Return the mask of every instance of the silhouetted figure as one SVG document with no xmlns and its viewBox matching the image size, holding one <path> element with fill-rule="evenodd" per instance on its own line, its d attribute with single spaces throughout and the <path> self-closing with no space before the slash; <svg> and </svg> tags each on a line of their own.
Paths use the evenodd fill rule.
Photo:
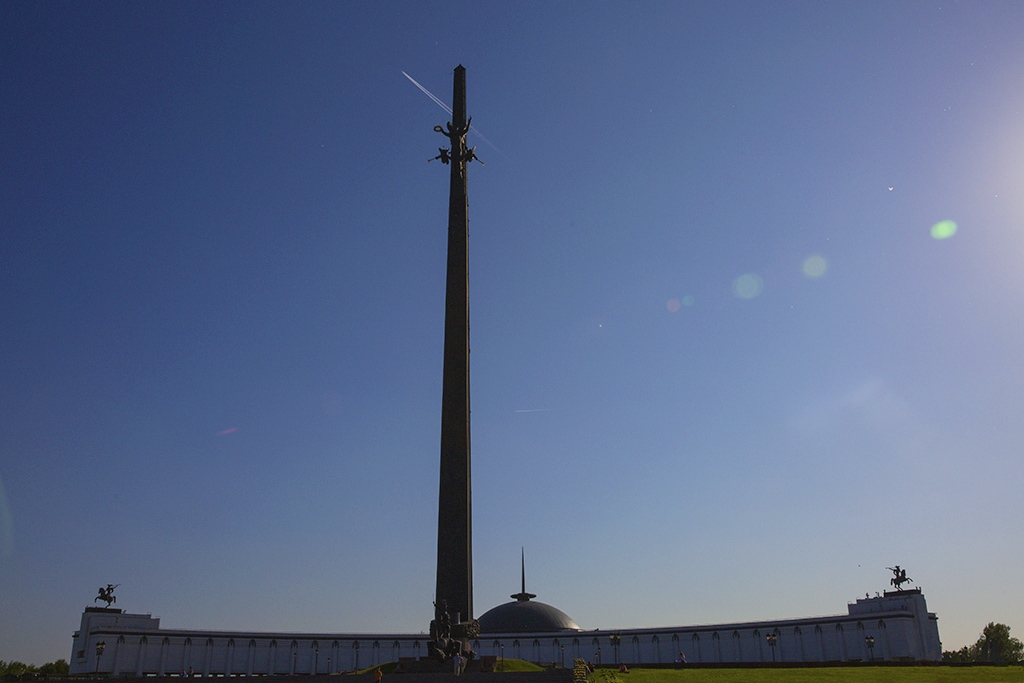
<svg viewBox="0 0 1024 683">
<path fill-rule="evenodd" d="M 899 591 L 903 589 L 901 587 L 903 583 L 913 582 L 912 578 L 907 577 L 906 570 L 901 568 L 898 564 L 894 567 L 888 567 L 886 568 L 894 572 L 894 576 L 889 582 Z"/>
<path fill-rule="evenodd" d="M 120 584 L 115 585 L 107 584 L 106 588 L 100 587 L 98 596 L 94 598 L 94 602 L 101 600 L 106 601 L 108 609 L 112 603 L 116 603 L 116 598 L 113 594 L 113 592 Z"/>
</svg>

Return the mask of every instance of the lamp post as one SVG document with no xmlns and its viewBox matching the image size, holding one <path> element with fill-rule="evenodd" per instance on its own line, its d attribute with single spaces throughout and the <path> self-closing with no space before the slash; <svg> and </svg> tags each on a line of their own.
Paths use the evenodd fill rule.
<svg viewBox="0 0 1024 683">
<path fill-rule="evenodd" d="M 314 648 L 314 657 L 313 674 L 318 673 L 318 658 L 319 648 L 317 644 Z"/>
<path fill-rule="evenodd" d="M 621 642 L 621 638 L 618 634 L 610 635 L 610 641 L 614 651 L 615 661 L 615 665 L 619 664 L 619 646 Z"/>
<path fill-rule="evenodd" d="M 602 648 L 598 647 L 596 652 L 597 664 L 600 665 L 602 664 L 601 657 L 601 649 Z"/>
<path fill-rule="evenodd" d="M 98 670 L 101 657 L 105 649 L 106 645 L 105 641 L 101 641 L 95 645 L 96 660 L 96 664 L 95 673 L 98 674 Z"/>
<path fill-rule="evenodd" d="M 560 645 L 560 667 L 564 667 L 564 645 Z"/>
<path fill-rule="evenodd" d="M 874 635 L 866 635 L 865 638 L 865 642 L 867 647 L 869 651 L 869 657 L 870 661 L 873 661 L 873 657 Z"/>
<path fill-rule="evenodd" d="M 499 670 L 504 670 L 504 643 L 500 643 L 500 656 L 501 664 L 499 668 Z"/>
<path fill-rule="evenodd" d="M 772 651 L 773 663 L 776 663 L 775 649 L 777 642 L 778 635 L 774 632 L 766 634 L 766 638 L 767 642 Z"/>
</svg>

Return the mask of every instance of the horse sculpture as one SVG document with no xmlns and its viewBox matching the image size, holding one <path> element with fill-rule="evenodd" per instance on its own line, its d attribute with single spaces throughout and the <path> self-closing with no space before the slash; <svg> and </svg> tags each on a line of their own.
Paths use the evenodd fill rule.
<svg viewBox="0 0 1024 683">
<path fill-rule="evenodd" d="M 905 583 L 911 583 L 914 581 L 906 575 L 906 569 L 901 569 L 899 565 L 894 566 L 896 567 L 888 567 L 886 568 L 894 572 L 894 576 L 890 581 L 897 591 L 902 590 L 901 586 Z"/>
<path fill-rule="evenodd" d="M 106 601 L 108 609 L 112 603 L 116 603 L 116 598 L 113 594 L 113 592 L 120 584 L 115 585 L 107 584 L 107 588 L 99 587 L 99 594 L 94 598 L 94 602 L 101 600 Z"/>
</svg>

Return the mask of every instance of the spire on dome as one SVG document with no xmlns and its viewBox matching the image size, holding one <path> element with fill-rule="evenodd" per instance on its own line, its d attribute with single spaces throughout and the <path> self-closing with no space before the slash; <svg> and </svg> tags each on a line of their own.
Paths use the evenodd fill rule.
<svg viewBox="0 0 1024 683">
<path fill-rule="evenodd" d="M 521 560 L 522 565 L 521 570 L 521 592 L 510 596 L 520 602 L 524 602 L 536 597 L 535 594 L 526 593 L 525 580 L 525 553 L 524 548 L 521 548 L 522 555 Z"/>
</svg>

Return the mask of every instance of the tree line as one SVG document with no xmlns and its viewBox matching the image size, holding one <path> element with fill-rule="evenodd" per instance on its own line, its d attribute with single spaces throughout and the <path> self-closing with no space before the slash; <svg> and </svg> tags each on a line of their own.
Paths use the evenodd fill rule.
<svg viewBox="0 0 1024 683">
<path fill-rule="evenodd" d="M 1005 624 L 990 622 L 983 630 L 977 642 L 955 651 L 943 651 L 942 656 L 942 662 L 952 664 L 975 663 L 1010 664 L 1024 662 L 1024 644 L 1018 639 L 1010 636 L 1010 627 Z"/>
<path fill-rule="evenodd" d="M 54 675 L 66 675 L 69 671 L 69 663 L 63 659 L 58 660 L 39 666 L 23 663 L 19 661 L 8 661 L 0 660 L 0 677 L 4 680 L 18 680 L 27 678 L 46 677 Z"/>
</svg>

